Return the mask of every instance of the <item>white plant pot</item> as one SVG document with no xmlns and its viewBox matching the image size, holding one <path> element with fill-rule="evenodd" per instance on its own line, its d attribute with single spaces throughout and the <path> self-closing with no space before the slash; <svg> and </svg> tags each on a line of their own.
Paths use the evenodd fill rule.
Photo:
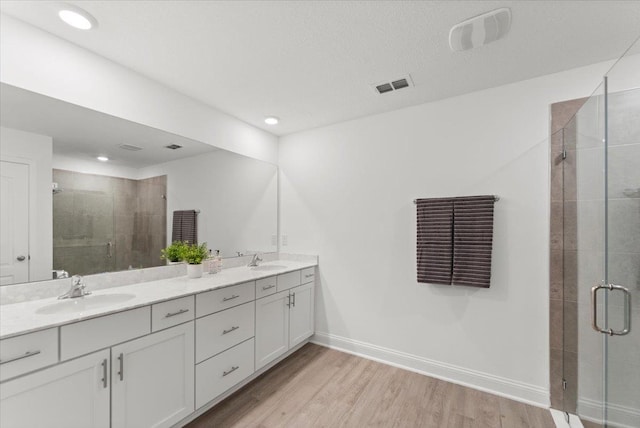
<svg viewBox="0 0 640 428">
<path fill-rule="evenodd" d="M 187 264 L 187 274 L 188 278 L 201 278 L 203 273 L 203 265 L 201 264 Z"/>
</svg>

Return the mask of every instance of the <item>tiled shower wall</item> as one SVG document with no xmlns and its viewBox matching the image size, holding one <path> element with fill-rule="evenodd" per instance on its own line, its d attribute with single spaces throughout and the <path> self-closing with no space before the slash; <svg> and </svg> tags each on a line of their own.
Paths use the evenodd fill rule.
<svg viewBox="0 0 640 428">
<path fill-rule="evenodd" d="M 167 218 L 166 211 L 167 176 L 159 176 L 136 181 L 137 195 L 137 208 L 133 220 L 133 239 L 131 249 L 131 255 L 133 262 L 133 267 L 147 267 L 158 266 L 165 263 L 160 259 L 160 251 L 166 247 L 166 224 Z M 121 266 L 126 265 L 127 259 L 123 258 Z"/>
<path fill-rule="evenodd" d="M 160 251 L 166 245 L 166 176 L 155 177 L 143 180 L 135 180 L 53 169 L 53 179 L 62 191 L 53 196 L 53 269 L 64 270 L 72 274 L 89 274 L 122 270 L 130 268 L 161 266 Z"/>
<path fill-rule="evenodd" d="M 576 402 L 578 381 L 577 360 L 577 277 L 570 272 L 576 272 L 575 241 L 572 245 L 566 237 L 575 235 L 576 221 L 575 208 L 576 180 L 575 157 L 575 137 L 573 147 L 563 145 L 563 140 L 568 132 L 565 127 L 587 99 L 580 99 L 552 104 L 551 109 L 551 161 L 550 246 L 550 379 L 551 407 L 576 414 Z M 563 149 L 567 149 L 567 157 L 563 160 Z"/>
</svg>

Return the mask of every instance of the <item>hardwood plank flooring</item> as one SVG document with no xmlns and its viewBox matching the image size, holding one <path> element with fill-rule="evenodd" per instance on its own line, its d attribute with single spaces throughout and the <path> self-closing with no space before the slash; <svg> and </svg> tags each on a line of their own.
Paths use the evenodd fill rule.
<svg viewBox="0 0 640 428">
<path fill-rule="evenodd" d="M 189 424 L 187 428 L 257 427 L 266 428 L 293 427 L 297 428 L 316 427 L 376 427 L 475 428 L 479 427 L 502 428 L 553 428 L 554 424 L 549 411 L 500 397 L 312 344 L 308 344 L 297 352 Z"/>
</svg>

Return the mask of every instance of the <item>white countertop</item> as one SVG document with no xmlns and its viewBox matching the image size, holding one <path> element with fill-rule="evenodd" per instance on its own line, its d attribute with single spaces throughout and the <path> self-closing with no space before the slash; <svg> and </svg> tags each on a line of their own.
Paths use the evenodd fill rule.
<svg viewBox="0 0 640 428">
<path fill-rule="evenodd" d="M 204 273 L 202 278 L 190 279 L 184 276 L 112 288 L 93 292 L 89 297 L 100 295 L 121 294 L 131 294 L 135 297 L 120 303 L 115 303 L 79 312 L 47 314 L 41 314 L 36 311 L 46 306 L 63 301 L 56 298 L 50 298 L 0 306 L 0 339 L 80 321 L 176 298 L 190 295 L 268 277 L 309 267 L 316 266 L 318 262 L 306 262 L 286 260 L 277 260 L 271 262 L 263 263 L 259 266 L 273 266 L 273 270 L 257 270 L 247 267 L 240 267 L 225 269 L 216 274 L 210 274 Z M 91 284 L 87 282 L 87 290 L 91 291 Z"/>
</svg>

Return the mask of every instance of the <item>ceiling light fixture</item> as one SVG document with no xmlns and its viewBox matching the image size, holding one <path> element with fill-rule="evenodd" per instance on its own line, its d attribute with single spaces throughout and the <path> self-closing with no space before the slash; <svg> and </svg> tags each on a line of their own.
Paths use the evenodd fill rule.
<svg viewBox="0 0 640 428">
<path fill-rule="evenodd" d="M 102 162 L 106 162 L 109 161 L 109 158 L 105 156 L 98 156 L 96 159 Z"/>
<path fill-rule="evenodd" d="M 264 119 L 265 123 L 269 125 L 275 125 L 279 123 L 279 119 L 277 117 L 273 116 L 269 116 Z"/>
<path fill-rule="evenodd" d="M 61 20 L 72 27 L 83 30 L 90 30 L 98 25 L 97 21 L 94 17 L 84 10 L 76 6 L 68 4 L 64 4 L 59 11 L 58 15 Z"/>
</svg>

